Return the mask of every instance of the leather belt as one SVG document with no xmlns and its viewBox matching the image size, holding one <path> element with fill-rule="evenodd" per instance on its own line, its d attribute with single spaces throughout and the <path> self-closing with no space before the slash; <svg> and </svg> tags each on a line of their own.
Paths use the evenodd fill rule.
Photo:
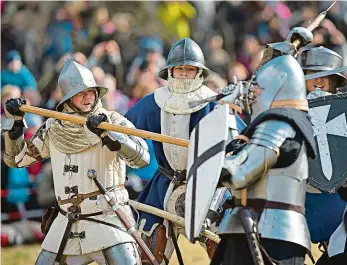
<svg viewBox="0 0 347 265">
<path fill-rule="evenodd" d="M 186 176 L 187 172 L 186 170 L 179 171 L 175 171 L 171 169 L 163 168 L 165 167 L 158 166 L 158 170 L 161 174 L 165 176 L 172 181 L 177 182 L 178 184 L 183 182 L 186 180 Z"/>
<path fill-rule="evenodd" d="M 70 203 L 79 205 L 83 200 L 94 197 L 101 194 L 100 190 L 85 194 L 76 194 L 74 195 L 70 198 L 62 200 L 58 198 L 58 205 L 62 205 Z M 125 188 L 124 184 L 120 184 L 122 185 L 116 186 L 123 189 L 124 188 Z M 113 188 L 115 187 L 109 187 L 111 188 L 107 188 L 108 191 Z"/>
<path fill-rule="evenodd" d="M 302 206 L 284 203 L 282 202 L 271 201 L 262 199 L 247 199 L 247 206 L 245 207 L 250 207 L 254 209 L 257 212 L 261 213 L 265 208 L 270 209 L 274 209 L 289 210 L 294 211 L 300 213 L 304 215 L 305 213 L 305 208 Z M 242 206 L 241 201 L 242 200 L 238 199 L 233 198 L 231 202 L 231 205 L 226 206 L 226 208 L 234 207 L 238 207 Z"/>
<path fill-rule="evenodd" d="M 82 218 L 94 216 L 103 214 L 103 212 L 101 211 L 97 212 L 88 214 L 79 214 L 78 216 L 78 220 L 82 219 Z M 63 209 L 59 208 L 59 211 L 62 215 L 67 216 L 68 212 L 64 211 Z"/>
</svg>

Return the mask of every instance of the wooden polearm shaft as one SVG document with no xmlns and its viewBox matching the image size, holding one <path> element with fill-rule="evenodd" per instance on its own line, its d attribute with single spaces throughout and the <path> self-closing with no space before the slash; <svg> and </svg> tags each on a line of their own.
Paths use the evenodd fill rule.
<svg viewBox="0 0 347 265">
<path fill-rule="evenodd" d="M 168 220 L 177 225 L 183 227 L 185 227 L 185 223 L 184 218 L 181 217 L 162 210 L 155 207 L 138 202 L 137 201 L 129 200 L 129 205 L 130 205 L 136 209 L 144 212 L 149 213 Z M 202 233 L 203 236 L 217 243 L 221 242 L 219 236 L 210 231 L 206 230 L 205 229 Z"/>
<path fill-rule="evenodd" d="M 105 122 L 101 122 L 98 128 L 117 132 L 135 136 L 169 144 L 171 144 L 183 147 L 188 147 L 190 141 L 183 139 L 174 137 L 137 129 L 125 127 L 124 126 L 116 125 Z M 54 111 L 36 107 L 27 105 L 20 105 L 20 111 L 27 112 L 51 118 L 67 121 L 77 124 L 81 124 L 82 125 L 86 124 L 87 119 L 85 117 Z"/>
</svg>

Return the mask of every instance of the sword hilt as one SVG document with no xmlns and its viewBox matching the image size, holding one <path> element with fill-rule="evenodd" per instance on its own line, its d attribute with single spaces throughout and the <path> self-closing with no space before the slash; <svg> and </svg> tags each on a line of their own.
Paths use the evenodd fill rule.
<svg viewBox="0 0 347 265">
<path fill-rule="evenodd" d="M 153 265 L 159 265 L 159 263 L 156 259 L 151 251 L 146 244 L 142 239 L 137 232 L 136 228 L 131 224 L 126 215 L 117 205 L 117 203 L 115 199 L 110 196 L 108 196 L 107 191 L 103 184 L 100 181 L 97 176 L 97 172 L 93 169 L 89 169 L 87 173 L 88 177 L 93 180 L 99 189 L 106 199 L 108 203 L 112 208 L 122 223 L 126 228 L 128 233 L 132 236 L 143 251 L 144 253 Z"/>
<path fill-rule="evenodd" d="M 92 169 L 89 169 L 87 173 L 87 176 L 94 181 L 97 186 L 102 194 L 105 195 L 107 193 L 106 189 L 97 177 L 97 173 L 96 170 Z"/>
</svg>

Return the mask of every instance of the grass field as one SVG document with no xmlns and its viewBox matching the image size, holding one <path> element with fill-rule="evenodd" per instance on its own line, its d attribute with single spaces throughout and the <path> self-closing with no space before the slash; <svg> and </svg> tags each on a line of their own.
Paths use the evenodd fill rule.
<svg viewBox="0 0 347 265">
<path fill-rule="evenodd" d="M 40 245 L 35 244 L 33 245 L 26 245 L 7 248 L 2 248 L 1 253 L 1 265 L 33 265 L 40 251 Z M 182 255 L 184 260 L 185 265 L 208 265 L 209 261 L 208 257 L 205 251 L 201 246 L 197 244 L 193 245 L 187 240 L 182 235 L 179 239 L 179 244 L 182 251 Z M 313 249 L 313 254 L 316 260 L 320 256 L 320 252 L 315 245 L 312 245 Z M 169 265 L 178 265 L 177 259 L 175 253 L 171 260 Z M 307 260 L 307 265 L 312 265 L 311 261 Z M 94 262 L 93 265 L 97 265 Z"/>
</svg>

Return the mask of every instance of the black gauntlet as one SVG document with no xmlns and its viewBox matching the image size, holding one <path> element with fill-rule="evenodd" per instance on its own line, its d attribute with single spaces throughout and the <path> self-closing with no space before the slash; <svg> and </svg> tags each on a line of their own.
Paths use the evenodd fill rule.
<svg viewBox="0 0 347 265">
<path fill-rule="evenodd" d="M 98 128 L 96 127 L 102 122 L 104 122 L 108 120 L 107 116 L 105 114 L 101 113 L 102 114 L 94 115 L 90 115 L 87 120 L 86 125 L 89 130 L 95 134 L 99 136 L 100 136 L 107 130 Z"/>
<path fill-rule="evenodd" d="M 11 115 L 16 116 L 20 116 L 22 117 L 26 114 L 18 108 L 21 107 L 19 106 L 26 104 L 26 100 L 24 99 L 18 98 L 14 98 L 16 99 L 10 98 L 12 99 L 7 100 L 5 104 L 7 110 Z"/>
<path fill-rule="evenodd" d="M 23 135 L 24 131 L 24 127 L 25 127 L 23 120 L 15 120 L 12 128 L 9 132 L 8 130 L 8 135 L 11 140 L 16 140 Z"/>
</svg>

